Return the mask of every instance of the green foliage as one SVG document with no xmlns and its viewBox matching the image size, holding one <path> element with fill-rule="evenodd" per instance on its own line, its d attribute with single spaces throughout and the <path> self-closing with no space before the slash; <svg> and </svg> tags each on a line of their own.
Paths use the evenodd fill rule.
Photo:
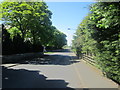
<svg viewBox="0 0 120 90">
<path fill-rule="evenodd" d="M 49 28 L 51 24 L 50 18 L 52 14 L 47 8 L 47 5 L 43 2 L 3 2 L 2 5 L 3 8 L 2 13 L 2 17 L 3 15 L 2 20 L 5 21 L 6 21 L 6 23 L 13 27 L 19 28 L 17 29 L 20 30 L 22 37 L 22 38 L 27 39 L 27 38 L 31 38 L 31 41 L 34 43 L 39 43 L 35 41 L 39 41 L 44 42 L 44 34 L 49 32 L 49 31 L 48 27 Z"/>
<path fill-rule="evenodd" d="M 74 36 L 74 38 L 72 48 L 76 48 L 76 52 L 79 52 L 81 55 L 81 53 L 85 53 L 89 51 L 91 54 L 91 52 L 94 53 L 96 49 L 95 47 L 96 41 L 92 38 L 91 33 L 93 33 L 90 28 L 91 27 L 89 27 L 91 23 L 89 19 L 90 15 L 90 13 L 88 16 L 84 18 L 84 19 L 80 24 L 78 27 L 77 31 L 76 32 L 76 36 Z"/>
<path fill-rule="evenodd" d="M 97 62 L 97 63 L 102 70 L 102 71 L 106 73 L 107 77 L 108 77 L 114 80 L 119 83 L 120 83 L 120 77 L 119 79 L 120 73 L 120 60 L 119 62 L 120 56 L 120 20 L 120 3 L 112 2 L 97 2 L 99 3 L 92 4 L 90 10 L 91 11 L 90 14 L 88 14 L 78 27 L 77 32 L 76 30 L 76 35 L 73 41 L 73 48 L 76 49 L 76 53 L 78 50 L 78 48 L 80 48 L 79 50 L 83 52 L 83 53 L 88 52 L 86 53 L 91 53 L 95 54 L 95 57 L 94 57 Z"/>
<path fill-rule="evenodd" d="M 67 44 L 66 37 L 66 35 L 58 30 L 53 26 L 52 29 L 53 33 L 54 34 L 50 36 L 52 36 L 52 40 L 49 42 L 48 46 L 55 47 L 57 50 L 57 48 L 61 48 L 65 45 Z"/>
<path fill-rule="evenodd" d="M 10 33 L 11 40 L 12 39 L 19 34 L 23 40 L 25 42 L 29 41 L 31 44 L 36 45 L 41 45 L 41 44 L 45 46 L 51 46 L 59 48 L 62 48 L 66 43 L 66 38 L 65 34 L 62 33 L 55 28 L 53 28 L 52 23 L 50 19 L 51 19 L 52 12 L 48 9 L 48 7 L 45 2 L 25 2 L 27 1 L 21 2 L 22 1 L 16 2 L 9 2 L 9 0 L 6 0 L 0 4 L 1 7 L 2 5 L 2 21 L 4 21 L 4 24 L 11 27 L 6 30 Z M 61 40 L 61 44 L 60 42 L 59 40 Z"/>
</svg>

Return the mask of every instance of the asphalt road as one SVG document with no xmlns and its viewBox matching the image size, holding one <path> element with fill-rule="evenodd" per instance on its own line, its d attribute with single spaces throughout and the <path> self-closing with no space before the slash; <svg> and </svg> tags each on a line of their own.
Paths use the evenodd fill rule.
<svg viewBox="0 0 120 90">
<path fill-rule="evenodd" d="M 47 54 L 42 58 L 35 58 L 31 60 L 25 60 L 27 61 L 11 66 L 13 67 L 7 67 L 11 65 L 9 64 L 7 64 L 3 65 L 2 70 L 2 88 L 70 88 L 68 89 L 81 88 L 118 88 L 118 85 L 112 81 L 104 77 L 97 71 L 93 68 L 81 60 L 78 60 L 74 53 L 68 51 L 70 50 L 65 50 L 63 51 L 57 51 L 53 53 L 49 54 Z M 113 89 L 116 90 L 118 89 Z"/>
</svg>

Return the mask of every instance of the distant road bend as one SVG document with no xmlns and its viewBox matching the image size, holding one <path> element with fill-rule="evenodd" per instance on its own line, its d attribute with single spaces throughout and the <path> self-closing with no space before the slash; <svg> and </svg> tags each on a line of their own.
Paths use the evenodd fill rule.
<svg viewBox="0 0 120 90">
<path fill-rule="evenodd" d="M 118 85 L 112 81 L 104 77 L 97 71 L 92 67 L 81 60 L 78 60 L 75 55 L 74 53 L 70 52 L 70 50 L 61 50 L 48 54 L 44 54 L 46 55 L 42 58 L 35 58 L 31 60 L 27 60 L 12 67 L 7 67 L 11 64 L 4 64 L 3 67 L 3 88 L 72 88 L 70 89 L 79 88 L 118 88 Z"/>
</svg>

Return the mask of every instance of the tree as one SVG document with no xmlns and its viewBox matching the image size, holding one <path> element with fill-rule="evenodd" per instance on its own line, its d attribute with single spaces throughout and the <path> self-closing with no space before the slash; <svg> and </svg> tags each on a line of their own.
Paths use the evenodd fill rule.
<svg viewBox="0 0 120 90">
<path fill-rule="evenodd" d="M 120 83 L 120 77 L 119 79 L 120 73 L 120 65 L 119 67 L 120 61 L 119 62 L 120 56 L 120 21 L 119 23 L 120 19 L 120 3 L 116 2 L 99 2 L 91 5 L 90 11 L 91 11 L 88 15 L 81 23 L 78 28 L 76 32 L 76 35 L 73 41 L 73 48 L 76 49 L 77 52 L 78 48 L 81 48 L 83 53 L 84 53 L 87 51 L 89 53 L 95 53 L 95 57 L 94 58 L 97 62 L 97 63 L 102 71 L 106 73 L 107 77 L 108 77 L 114 80 L 119 83 Z"/>
<path fill-rule="evenodd" d="M 74 39 L 72 45 L 73 43 L 72 47 L 78 56 L 81 56 L 82 53 L 95 53 L 96 49 L 96 45 L 95 47 L 96 44 L 96 41 L 93 39 L 91 34 L 94 32 L 89 28 L 93 25 L 90 24 L 92 24 L 90 20 L 90 16 L 92 15 L 88 14 L 89 15 L 84 18 L 84 19 L 79 25 L 75 34 Z"/>
<path fill-rule="evenodd" d="M 67 44 L 66 35 L 58 30 L 57 29 L 56 27 L 52 26 L 51 31 L 52 29 L 52 34 L 51 35 L 52 39 L 51 40 L 48 44 L 48 46 L 49 46 L 53 47 L 57 49 L 61 48 L 65 45 Z"/>
<path fill-rule="evenodd" d="M 9 2 L 8 0 L 6 1 L 5 1 L 0 4 L 2 7 L 3 8 L 2 13 L 2 21 L 4 21 L 4 24 L 9 26 L 11 27 L 7 29 L 7 31 L 10 35 L 10 40 L 11 38 L 14 49 L 14 52 L 19 46 L 20 50 L 16 50 L 19 51 L 14 53 L 30 52 L 43 51 L 43 45 L 46 46 L 50 46 L 58 48 L 62 48 L 66 43 L 66 35 L 57 30 L 56 28 L 52 26 L 51 17 L 52 13 L 49 9 L 48 11 L 48 7 L 45 2 L 41 1 L 42 2 L 25 2 L 27 1 L 21 2 L 22 1 L 16 2 Z M 57 38 L 56 34 L 57 35 L 59 36 Z M 61 40 L 61 44 L 60 42 L 59 40 Z M 56 33 L 57 31 L 57 34 Z"/>
<path fill-rule="evenodd" d="M 97 59 L 100 66 L 103 71 L 106 72 L 106 73 L 108 77 L 113 79 L 117 81 L 118 83 L 120 80 L 119 78 L 120 74 L 120 69 L 117 68 L 120 68 L 119 63 L 120 63 L 119 58 L 120 60 L 120 45 L 119 47 L 120 41 L 120 21 L 119 23 L 120 17 L 119 18 L 120 14 L 120 3 L 116 2 L 101 2 L 94 4 L 91 8 L 92 14 L 91 21 L 95 23 L 94 28 L 93 26 L 94 30 L 94 33 L 92 34 L 94 39 L 96 40 L 98 44 L 97 49 L 98 47 Z"/>
<path fill-rule="evenodd" d="M 47 8 L 46 3 L 42 2 L 3 2 L 2 5 L 3 8 L 2 15 L 3 16 L 2 19 L 4 22 L 5 20 L 7 25 L 8 23 L 11 27 L 15 27 L 19 29 L 17 30 L 20 30 L 21 35 L 24 40 L 28 38 L 32 38 L 31 39 L 34 44 L 38 43 L 39 41 L 44 42 L 45 33 L 48 33 L 49 31 L 49 29 L 47 29 L 51 26 L 51 22 L 50 19 L 52 14 Z M 38 42 L 36 42 L 37 40 Z"/>
<path fill-rule="evenodd" d="M 10 54 L 13 50 L 12 40 L 10 38 L 10 33 L 8 32 L 7 31 L 3 24 L 2 25 L 2 54 Z"/>
</svg>

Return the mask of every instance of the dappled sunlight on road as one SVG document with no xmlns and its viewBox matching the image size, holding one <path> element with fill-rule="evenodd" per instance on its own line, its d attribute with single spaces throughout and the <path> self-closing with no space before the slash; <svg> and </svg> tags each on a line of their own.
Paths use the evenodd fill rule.
<svg viewBox="0 0 120 90">
<path fill-rule="evenodd" d="M 51 54 L 45 54 L 44 57 L 36 58 L 29 60 L 31 59 L 26 60 L 23 62 L 20 63 L 23 64 L 27 64 L 42 65 L 70 65 L 74 63 L 80 62 L 80 60 L 78 60 L 76 56 L 74 55 L 76 54 L 74 54 L 68 50 L 66 50 L 60 51 L 60 49 L 58 53 L 58 51 Z"/>
</svg>

